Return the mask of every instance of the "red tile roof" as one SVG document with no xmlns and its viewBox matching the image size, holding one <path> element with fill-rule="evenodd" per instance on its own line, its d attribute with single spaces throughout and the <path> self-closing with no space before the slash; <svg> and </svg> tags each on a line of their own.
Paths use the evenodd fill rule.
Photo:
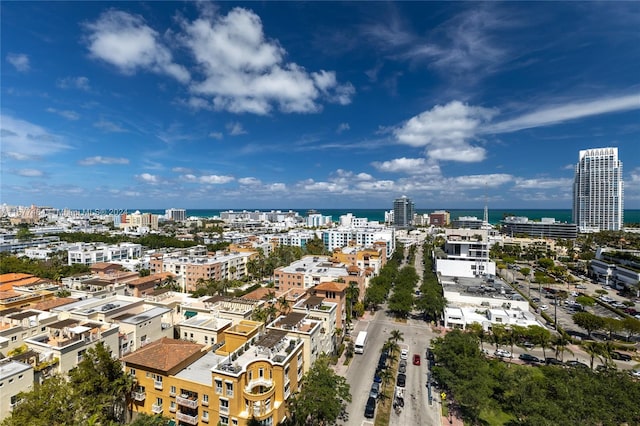
<svg viewBox="0 0 640 426">
<path fill-rule="evenodd" d="M 171 372 L 182 364 L 186 360 L 199 353 L 206 354 L 201 350 L 206 346 L 186 341 L 172 339 L 165 337 L 145 346 L 122 358 L 121 361 L 129 365 L 136 365 L 145 368 L 166 372 Z"/>
</svg>

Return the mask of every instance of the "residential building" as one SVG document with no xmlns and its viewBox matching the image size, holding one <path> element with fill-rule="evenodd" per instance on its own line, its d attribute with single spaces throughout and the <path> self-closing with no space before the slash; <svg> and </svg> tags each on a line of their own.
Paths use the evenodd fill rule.
<svg viewBox="0 0 640 426">
<path fill-rule="evenodd" d="M 520 217 L 508 216 L 501 223 L 501 233 L 511 236 L 524 236 L 544 238 L 567 239 L 576 239 L 578 231 L 577 225 L 574 223 L 559 222 L 552 218 L 543 218 L 539 221 L 534 221 L 530 220 L 526 217 Z"/>
<path fill-rule="evenodd" d="M 339 311 L 337 303 L 331 302 L 326 299 L 322 296 L 316 295 L 309 295 L 297 301 L 293 306 L 292 311 L 305 314 L 309 320 L 316 320 L 322 323 L 322 326 L 325 331 L 320 346 L 320 350 L 329 353 L 336 353 L 340 337 L 336 332 L 339 329 L 343 330 L 338 325 Z"/>
<path fill-rule="evenodd" d="M 306 226 L 311 228 L 316 227 L 321 227 L 326 226 L 332 224 L 332 217 L 323 215 L 318 213 L 312 213 L 307 216 L 306 221 Z"/>
<path fill-rule="evenodd" d="M 118 244 L 90 243 L 78 243 L 72 246 L 68 250 L 68 265 L 77 264 L 83 264 L 89 266 L 96 263 L 108 262 L 126 259 L 134 259 L 142 256 L 142 247 L 140 244 L 127 242 Z"/>
<path fill-rule="evenodd" d="M 34 370 L 32 366 L 24 363 L 8 359 L 2 359 L 0 362 L 0 421 L 9 416 L 16 405 L 20 404 L 19 395 L 22 392 L 28 392 L 32 390 L 34 382 Z"/>
<path fill-rule="evenodd" d="M 489 257 L 489 251 L 490 247 L 487 230 L 460 229 L 447 229 L 445 233 L 446 240 L 444 250 L 435 252 L 436 260 L 436 271 L 442 275 L 446 276 L 463 277 L 470 277 L 487 275 L 491 276 L 495 275 L 495 262 L 491 261 Z"/>
<path fill-rule="evenodd" d="M 347 310 L 346 294 L 349 284 L 342 282 L 330 281 L 332 282 L 325 282 L 317 285 L 310 290 L 311 297 L 304 302 L 307 307 L 319 306 L 321 308 L 324 302 L 336 303 L 336 328 L 344 329 L 346 325 L 346 308 Z M 359 298 L 364 299 L 364 292 L 360 292 Z"/>
<path fill-rule="evenodd" d="M 6 356 L 12 351 L 24 345 L 26 339 L 37 335 L 47 330 L 48 325 L 57 322 L 58 319 L 57 314 L 33 309 L 23 310 L 16 308 L 0 311 L 0 353 Z"/>
<path fill-rule="evenodd" d="M 440 227 L 447 227 L 450 223 L 450 212 L 442 210 L 432 212 L 429 216 L 429 225 Z"/>
<path fill-rule="evenodd" d="M 144 231 L 148 232 L 150 230 L 158 230 L 158 224 L 159 216 L 154 214 L 148 213 L 141 213 L 140 211 L 136 211 L 130 214 L 125 213 L 120 216 L 120 220 L 119 227 L 123 229 L 128 230 L 134 228 L 138 230 L 138 232 Z"/>
<path fill-rule="evenodd" d="M 332 258 L 341 263 L 356 266 L 364 271 L 373 275 L 378 275 L 381 269 L 386 263 L 387 259 L 386 254 L 386 244 L 381 242 L 374 244 L 374 247 L 367 248 L 355 246 L 351 246 L 340 248 L 335 248 L 333 251 Z"/>
<path fill-rule="evenodd" d="M 412 200 L 403 195 L 402 197 L 395 199 L 393 204 L 394 218 L 394 226 L 399 228 L 403 228 L 410 227 L 413 222 L 413 217 L 415 212 L 415 208 L 414 204 Z"/>
<path fill-rule="evenodd" d="M 337 248 L 341 248 L 352 245 L 360 246 L 366 248 L 378 246 L 379 243 L 384 243 L 386 250 L 386 258 L 389 259 L 395 250 L 396 236 L 396 231 L 393 227 L 389 227 L 382 225 L 373 225 L 369 223 L 370 227 L 339 227 L 331 229 L 323 230 L 322 235 L 323 242 L 326 249 L 332 252 Z"/>
<path fill-rule="evenodd" d="M 303 341 L 303 356 L 305 372 L 313 365 L 318 357 L 322 354 L 332 354 L 331 336 L 323 326 L 322 321 L 309 319 L 306 313 L 291 312 L 283 316 L 280 316 L 267 326 L 267 330 L 277 330 L 284 331 L 290 337 L 294 339 L 299 339 Z"/>
<path fill-rule="evenodd" d="M 259 323 L 249 323 L 226 329 L 224 344 L 213 350 L 207 350 L 203 345 L 171 339 L 162 339 L 122 358 L 125 371 L 135 377 L 137 385 L 132 394 L 134 402 L 133 411 L 137 413 L 160 414 L 182 425 L 231 425 L 244 426 L 253 417 L 267 426 L 274 426 L 286 418 L 286 401 L 296 390 L 304 372 L 303 340 L 289 337 L 283 330 L 271 330 L 261 333 Z"/>
<path fill-rule="evenodd" d="M 607 230 L 614 231 L 622 230 L 623 226 L 624 203 L 623 184 L 623 164 L 618 158 L 618 148 L 602 148 L 583 150 L 579 151 L 579 160 L 575 168 L 575 176 L 573 188 L 573 222 L 576 223 L 580 232 L 595 232 Z"/>
<path fill-rule="evenodd" d="M 452 221 L 452 228 L 478 229 L 482 229 L 484 223 L 483 220 L 478 218 L 474 216 L 462 216 Z"/>
<path fill-rule="evenodd" d="M 168 220 L 176 221 L 177 222 L 181 222 L 186 220 L 186 210 L 184 209 L 175 208 L 165 209 L 165 218 Z"/>
</svg>

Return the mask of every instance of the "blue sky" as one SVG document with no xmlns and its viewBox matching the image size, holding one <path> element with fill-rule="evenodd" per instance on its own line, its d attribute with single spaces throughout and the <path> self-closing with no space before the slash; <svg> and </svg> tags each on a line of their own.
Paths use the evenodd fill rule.
<svg viewBox="0 0 640 426">
<path fill-rule="evenodd" d="M 391 208 L 393 199 L 406 194 L 421 208 L 483 208 L 486 199 L 493 208 L 571 208 L 573 168 L 580 149 L 616 146 L 624 165 L 625 209 L 640 209 L 640 2 L 381 3 L 285 2 L 210 3 L 170 2 L 1 2 L 1 203 L 80 208 Z"/>
</svg>

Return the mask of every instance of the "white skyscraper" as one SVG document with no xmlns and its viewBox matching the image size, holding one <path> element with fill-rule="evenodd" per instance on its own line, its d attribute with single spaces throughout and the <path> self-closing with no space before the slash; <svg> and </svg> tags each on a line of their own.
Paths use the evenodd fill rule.
<svg viewBox="0 0 640 426">
<path fill-rule="evenodd" d="M 624 198 L 623 193 L 622 162 L 618 160 L 618 149 L 609 147 L 585 150 L 579 151 L 579 161 L 575 168 L 575 176 L 573 192 L 573 220 L 577 225 L 580 232 L 595 232 L 603 230 L 621 230 L 623 226 Z"/>
</svg>

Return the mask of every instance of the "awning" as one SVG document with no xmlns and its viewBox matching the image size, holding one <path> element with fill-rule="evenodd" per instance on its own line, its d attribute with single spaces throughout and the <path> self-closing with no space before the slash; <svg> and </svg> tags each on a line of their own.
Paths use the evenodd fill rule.
<svg viewBox="0 0 640 426">
<path fill-rule="evenodd" d="M 191 318 L 197 315 L 197 312 L 186 310 L 188 311 L 184 311 L 184 314 L 187 319 Z"/>
</svg>

